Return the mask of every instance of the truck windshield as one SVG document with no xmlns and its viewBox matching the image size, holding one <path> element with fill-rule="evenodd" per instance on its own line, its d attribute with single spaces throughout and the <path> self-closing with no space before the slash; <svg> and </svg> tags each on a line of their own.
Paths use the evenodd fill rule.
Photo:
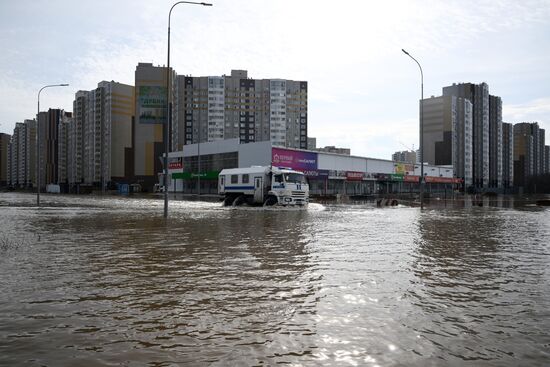
<svg viewBox="0 0 550 367">
<path fill-rule="evenodd" d="M 285 182 L 292 183 L 306 184 L 305 178 L 303 174 L 295 173 L 286 173 L 284 174 Z"/>
</svg>

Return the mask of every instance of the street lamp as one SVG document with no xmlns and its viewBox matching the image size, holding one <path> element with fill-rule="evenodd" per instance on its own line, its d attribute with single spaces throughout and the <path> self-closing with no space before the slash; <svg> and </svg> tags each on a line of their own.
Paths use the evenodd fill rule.
<svg viewBox="0 0 550 367">
<path fill-rule="evenodd" d="M 47 85 L 41 88 L 38 93 L 37 102 L 38 107 L 37 110 L 37 122 L 36 127 L 37 125 L 36 140 L 36 150 L 37 168 L 36 172 L 37 192 L 37 207 L 40 207 L 40 184 L 41 186 L 40 179 L 40 146 L 39 148 L 40 136 L 39 116 L 40 110 L 40 95 L 43 89 L 47 88 L 56 87 L 62 87 L 69 86 L 69 84 L 56 84 L 52 85 Z"/>
<path fill-rule="evenodd" d="M 167 124 L 165 126 L 164 142 L 165 146 L 164 173 L 164 217 L 167 218 L 168 216 L 168 189 L 167 185 L 168 181 L 168 156 L 170 139 L 170 135 L 172 115 L 171 89 L 170 76 L 170 24 L 171 14 L 174 7 L 179 4 L 187 4 L 207 6 L 213 6 L 209 3 L 200 2 L 180 1 L 173 4 L 169 11 L 168 24 L 168 37 L 167 70 L 167 98 L 168 120 Z"/>
<path fill-rule="evenodd" d="M 425 180 L 424 176 L 423 153 L 423 71 L 421 66 L 419 62 L 412 56 L 406 51 L 402 48 L 402 52 L 408 56 L 415 61 L 418 66 L 420 70 L 421 76 L 421 90 L 420 113 L 420 161 L 420 165 L 421 171 L 419 184 L 420 186 L 420 197 L 421 209 L 423 209 L 424 189 L 424 184 Z"/>
</svg>

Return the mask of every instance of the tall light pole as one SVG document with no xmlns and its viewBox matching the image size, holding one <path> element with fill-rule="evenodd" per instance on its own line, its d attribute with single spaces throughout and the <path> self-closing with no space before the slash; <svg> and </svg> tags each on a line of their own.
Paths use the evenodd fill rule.
<svg viewBox="0 0 550 367">
<path fill-rule="evenodd" d="M 168 156 L 170 141 L 170 135 L 172 115 L 171 87 L 170 78 L 171 75 L 170 70 L 170 24 L 171 14 L 174 7 L 179 4 L 187 4 L 207 6 L 213 6 L 209 3 L 184 1 L 175 2 L 170 9 L 168 19 L 168 41 L 167 45 L 168 50 L 167 55 L 167 99 L 168 121 L 165 125 L 164 144 L 165 144 L 164 175 L 164 217 L 168 218 L 168 186 L 167 188 L 168 180 Z"/>
<path fill-rule="evenodd" d="M 37 163 L 36 167 L 37 167 L 36 173 L 37 191 L 37 207 L 41 206 L 40 205 L 40 185 L 41 187 L 40 178 L 40 127 L 39 123 L 40 103 L 40 95 L 43 89 L 47 88 L 56 87 L 62 87 L 69 86 L 69 84 L 56 84 L 52 85 L 47 85 L 41 88 L 38 93 L 37 102 L 37 122 L 36 127 L 37 125 L 36 140 L 36 157 Z"/>
<path fill-rule="evenodd" d="M 420 70 L 421 76 L 421 89 L 420 112 L 420 162 L 421 171 L 419 183 L 420 187 L 420 197 L 421 209 L 423 209 L 424 193 L 424 183 L 425 179 L 424 175 L 423 154 L 423 71 L 421 66 L 419 62 L 412 56 L 406 51 L 403 48 L 402 51 L 404 53 L 416 62 Z"/>
</svg>

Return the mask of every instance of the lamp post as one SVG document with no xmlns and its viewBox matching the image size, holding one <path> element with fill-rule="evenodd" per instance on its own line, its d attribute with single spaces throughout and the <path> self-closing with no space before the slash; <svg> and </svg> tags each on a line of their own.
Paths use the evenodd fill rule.
<svg viewBox="0 0 550 367">
<path fill-rule="evenodd" d="M 167 47 L 168 45 L 167 60 L 167 98 L 168 120 L 167 124 L 165 126 L 164 142 L 165 146 L 164 169 L 164 217 L 167 218 L 168 214 L 168 189 L 167 185 L 168 181 L 168 156 L 170 140 L 170 134 L 172 115 L 171 87 L 170 78 L 170 24 L 171 14 L 174 7 L 179 4 L 187 4 L 207 6 L 213 6 L 209 3 L 184 1 L 175 2 L 170 9 L 168 19 L 168 40 Z"/>
<path fill-rule="evenodd" d="M 40 132 L 39 120 L 40 106 L 40 95 L 43 89 L 47 88 L 56 87 L 62 87 L 69 86 L 69 84 L 56 84 L 52 85 L 47 85 L 41 88 L 38 93 L 37 102 L 37 117 L 36 148 L 36 152 L 37 168 L 36 172 L 37 192 L 37 207 L 40 207 L 40 185 L 41 187 L 40 178 Z"/>
<path fill-rule="evenodd" d="M 415 61 L 418 66 L 420 70 L 421 78 L 421 89 L 420 112 L 420 161 L 420 165 L 421 171 L 419 183 L 420 187 L 420 197 L 421 209 L 423 209 L 424 193 L 424 185 L 425 179 L 424 175 L 423 154 L 423 71 L 421 66 L 419 62 L 412 56 L 406 51 L 402 48 L 402 52 L 408 56 Z"/>
</svg>

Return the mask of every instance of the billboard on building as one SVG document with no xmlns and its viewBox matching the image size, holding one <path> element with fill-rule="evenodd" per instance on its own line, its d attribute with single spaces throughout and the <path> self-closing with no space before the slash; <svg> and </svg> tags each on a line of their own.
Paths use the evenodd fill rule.
<svg viewBox="0 0 550 367">
<path fill-rule="evenodd" d="M 301 171 L 306 171 L 317 170 L 317 164 L 318 160 L 317 153 L 300 151 L 291 150 L 280 148 L 272 148 L 272 165 L 280 167 L 286 167 Z"/>
<path fill-rule="evenodd" d="M 138 122 L 141 124 L 165 124 L 167 121 L 167 88 L 160 86 L 140 86 L 138 92 Z"/>
</svg>

